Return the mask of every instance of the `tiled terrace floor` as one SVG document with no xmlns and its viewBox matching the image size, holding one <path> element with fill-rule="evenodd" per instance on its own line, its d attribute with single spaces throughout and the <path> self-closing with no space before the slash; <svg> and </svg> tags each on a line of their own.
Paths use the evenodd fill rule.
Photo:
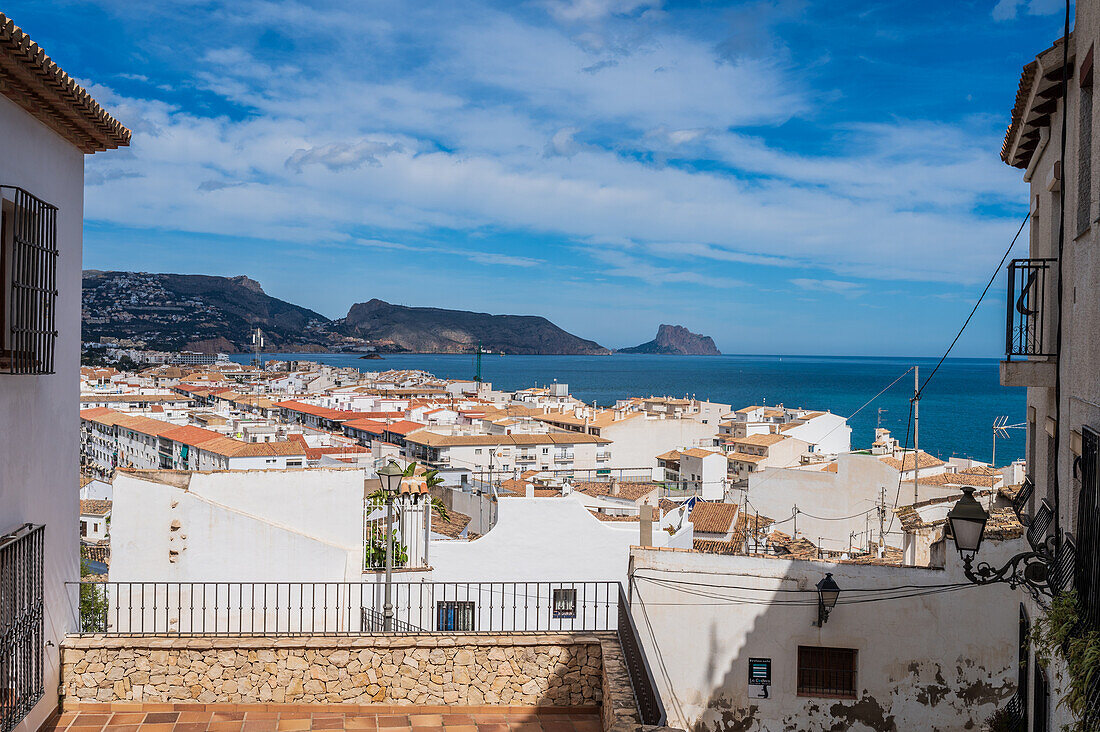
<svg viewBox="0 0 1100 732">
<path fill-rule="evenodd" d="M 159 704 L 83 704 L 78 711 L 67 711 L 42 727 L 39 732 L 290 732 L 358 730 L 384 732 L 602 732 L 600 715 L 594 710 L 568 709 L 541 709 L 517 707 L 439 707 L 243 705 Z"/>
</svg>

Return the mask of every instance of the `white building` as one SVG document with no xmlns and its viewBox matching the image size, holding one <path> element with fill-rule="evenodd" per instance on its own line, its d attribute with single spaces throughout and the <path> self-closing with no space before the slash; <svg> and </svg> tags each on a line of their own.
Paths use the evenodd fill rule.
<svg viewBox="0 0 1100 732">
<path fill-rule="evenodd" d="M 23 599 L 17 606 L 5 605 L 4 625 L 17 630 L 0 648 L 0 666 L 14 674 L 3 681 L 5 709 L 26 707 L 30 712 L 14 726 L 17 732 L 33 732 L 56 710 L 58 699 L 58 648 L 64 635 L 75 627 L 74 606 L 64 584 L 79 579 L 78 497 L 79 433 L 78 421 L 84 155 L 129 144 L 130 133 L 107 113 L 8 18 L 0 12 L 0 136 L 3 149 L 0 166 L 0 262 L 22 261 L 25 267 L 0 269 L 0 452 L 0 596 Z M 17 593 L 10 583 L 41 565 L 46 568 L 37 593 Z M 14 667 L 10 651 L 23 641 L 33 648 L 29 665 Z M 42 686 L 38 688 L 25 674 L 42 672 Z"/>
<path fill-rule="evenodd" d="M 1013 694 L 1018 648 L 1004 639 L 1016 633 L 1018 606 L 1006 584 L 942 593 L 935 589 L 966 582 L 956 557 L 945 569 L 910 568 L 635 548 L 631 550 L 632 612 L 672 727 L 686 729 L 797 730 L 975 730 Z M 838 604 L 819 625 L 816 585 L 829 572 L 841 589 Z M 990 554 L 1003 559 L 1019 548 L 1019 542 L 991 543 Z"/>
</svg>

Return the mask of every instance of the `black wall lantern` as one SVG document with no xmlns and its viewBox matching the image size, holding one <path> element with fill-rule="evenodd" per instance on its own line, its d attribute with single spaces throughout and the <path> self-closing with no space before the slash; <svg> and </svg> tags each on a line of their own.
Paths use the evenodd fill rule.
<svg viewBox="0 0 1100 732">
<path fill-rule="evenodd" d="M 1055 539 L 1051 537 L 1031 551 L 1018 554 L 1010 559 L 1003 567 L 996 569 L 984 561 L 973 567 L 973 559 L 981 545 L 989 515 L 973 495 L 975 488 L 963 487 L 964 494 L 947 515 L 947 522 L 955 545 L 963 560 L 964 574 L 971 583 L 982 585 L 1003 582 L 1014 588 L 1024 586 L 1036 600 L 1040 595 L 1053 596 L 1049 576 L 1055 564 Z"/>
<path fill-rule="evenodd" d="M 820 580 L 816 586 L 819 601 L 818 612 L 818 620 L 817 624 L 820 628 L 827 621 L 830 612 L 836 605 L 840 592 L 839 587 L 833 578 L 832 573 L 826 573 L 825 577 Z"/>
</svg>

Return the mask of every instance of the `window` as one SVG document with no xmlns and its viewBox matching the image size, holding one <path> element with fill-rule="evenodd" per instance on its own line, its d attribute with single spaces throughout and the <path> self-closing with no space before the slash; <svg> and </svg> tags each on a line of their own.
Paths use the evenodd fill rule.
<svg viewBox="0 0 1100 732">
<path fill-rule="evenodd" d="M 576 589 L 572 588 L 553 589 L 553 618 L 560 618 L 571 619 L 576 617 Z"/>
<path fill-rule="evenodd" d="M 474 453 L 475 455 L 479 455 L 482 454 L 482 448 L 475 448 Z"/>
<path fill-rule="evenodd" d="M 549 448 L 547 447 L 543 447 L 542 450 L 542 454 L 546 455 L 549 454 Z"/>
<path fill-rule="evenodd" d="M 56 286 L 56 208 L 40 200 L 22 189 L 10 186 L 0 186 L 0 371 L 16 374 L 53 374 L 54 345 L 57 333 L 54 329 L 57 293 Z"/>
<path fill-rule="evenodd" d="M 475 603 L 471 601 L 442 601 L 437 604 L 437 630 L 444 631 L 464 632 L 476 630 L 474 614 L 475 608 Z"/>
<path fill-rule="evenodd" d="M 87 521 L 80 521 L 80 537 L 87 537 Z"/>
<path fill-rule="evenodd" d="M 287 460 L 287 467 L 300 467 L 302 464 L 302 460 Z"/>
<path fill-rule="evenodd" d="M 856 673 L 857 651 L 852 649 L 805 646 L 798 646 L 798 657 L 797 695 L 802 696 L 845 698 L 856 698 Z"/>
</svg>

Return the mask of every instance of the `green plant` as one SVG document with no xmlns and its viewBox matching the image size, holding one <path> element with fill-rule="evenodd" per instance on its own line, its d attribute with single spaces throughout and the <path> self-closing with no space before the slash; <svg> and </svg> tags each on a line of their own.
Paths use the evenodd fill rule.
<svg viewBox="0 0 1100 732">
<path fill-rule="evenodd" d="M 1089 693 L 1100 681 L 1100 631 L 1085 629 L 1079 614 L 1079 607 L 1076 593 L 1067 593 L 1054 598 L 1048 611 L 1035 621 L 1030 638 L 1038 662 L 1047 666 L 1057 654 L 1065 663 L 1069 678 L 1069 688 L 1060 703 L 1066 706 L 1079 721 L 1068 728 L 1072 732 L 1085 732 L 1088 728 L 1090 712 L 1088 708 Z"/>
<path fill-rule="evenodd" d="M 108 612 L 108 603 L 106 593 L 103 588 L 94 583 L 81 583 L 79 594 L 79 619 L 82 632 L 89 633 L 105 632 Z M 86 560 L 81 558 L 81 579 L 92 575 Z"/>
</svg>

